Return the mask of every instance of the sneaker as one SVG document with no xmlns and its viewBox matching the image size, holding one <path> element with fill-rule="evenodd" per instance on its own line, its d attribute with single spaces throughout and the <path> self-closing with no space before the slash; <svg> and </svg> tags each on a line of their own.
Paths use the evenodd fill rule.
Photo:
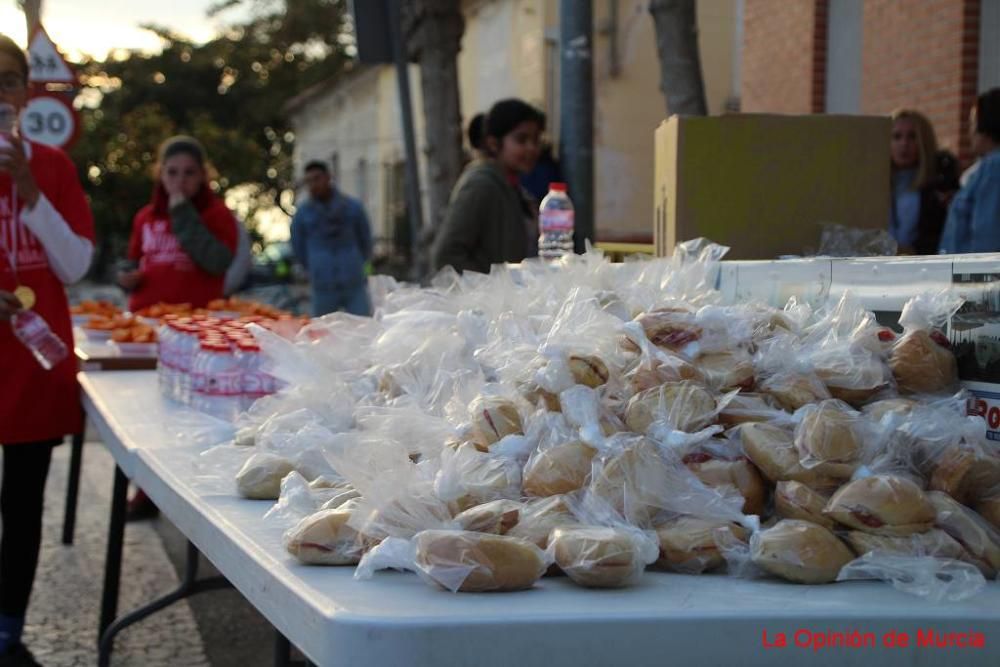
<svg viewBox="0 0 1000 667">
<path fill-rule="evenodd" d="M 146 520 L 156 518 L 159 514 L 159 509 L 145 493 L 140 491 L 128 502 L 125 521 L 130 522 Z"/>
<path fill-rule="evenodd" d="M 8 650 L 0 655 L 0 667 L 41 667 L 40 663 L 35 660 L 33 655 L 23 643 L 17 642 L 9 647 Z"/>
</svg>

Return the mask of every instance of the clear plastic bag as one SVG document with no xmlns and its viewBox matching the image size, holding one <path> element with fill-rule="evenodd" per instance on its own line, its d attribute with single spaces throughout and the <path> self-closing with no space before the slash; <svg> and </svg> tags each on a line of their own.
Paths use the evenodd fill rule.
<svg viewBox="0 0 1000 667">
<path fill-rule="evenodd" d="M 287 551 L 303 564 L 318 565 L 357 565 L 365 551 L 372 546 L 372 542 L 367 540 L 348 524 L 354 508 L 352 502 L 334 509 L 324 509 L 301 518 L 296 524 L 283 535 L 283 543 Z"/>
<path fill-rule="evenodd" d="M 551 563 L 546 553 L 530 542 L 514 537 L 455 530 L 427 530 L 416 535 L 413 540 L 415 547 L 414 566 L 424 579 L 453 592 L 495 592 L 523 590 L 532 587 L 543 575 Z"/>
<path fill-rule="evenodd" d="M 516 462 L 479 451 L 471 444 L 465 443 L 454 449 L 444 449 L 441 454 L 440 468 L 434 482 L 434 490 L 438 497 L 451 508 L 454 514 L 489 501 L 501 499 L 518 500 L 521 496 L 521 468 Z"/>
<path fill-rule="evenodd" d="M 895 589 L 926 599 L 931 602 L 956 601 L 965 600 L 978 594 L 986 585 L 985 578 L 975 566 L 955 560 L 929 557 L 892 556 L 871 552 L 843 566 L 836 581 L 869 580 L 874 579 L 890 582 Z"/>
<path fill-rule="evenodd" d="M 957 363 L 948 340 L 940 330 L 965 301 L 948 290 L 938 292 L 921 294 L 911 299 L 906 303 L 900 316 L 900 324 L 904 329 L 904 335 L 893 343 L 889 365 L 901 393 L 909 394 L 926 394 L 953 391 L 958 383 Z"/>
</svg>

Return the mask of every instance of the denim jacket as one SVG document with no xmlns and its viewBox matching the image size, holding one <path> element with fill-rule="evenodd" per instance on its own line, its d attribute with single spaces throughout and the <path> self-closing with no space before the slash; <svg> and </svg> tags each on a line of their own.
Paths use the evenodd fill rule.
<svg viewBox="0 0 1000 667">
<path fill-rule="evenodd" d="M 1000 252 L 1000 149 L 993 151 L 982 158 L 978 167 L 952 201 L 940 245 L 940 253 Z"/>
<path fill-rule="evenodd" d="M 334 191 L 332 197 L 325 202 L 309 198 L 299 206 L 293 218 L 291 229 L 291 239 L 295 255 L 307 270 L 314 290 L 340 290 L 359 286 L 366 282 L 364 264 L 371 258 L 373 241 L 368 219 L 361 202 L 338 191 Z"/>
</svg>

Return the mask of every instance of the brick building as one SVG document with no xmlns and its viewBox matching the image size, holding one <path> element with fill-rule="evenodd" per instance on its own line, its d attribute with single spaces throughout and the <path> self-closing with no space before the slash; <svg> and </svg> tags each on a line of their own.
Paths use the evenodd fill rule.
<svg viewBox="0 0 1000 667">
<path fill-rule="evenodd" d="M 746 112 L 887 114 L 900 106 L 924 111 L 934 124 L 940 144 L 968 159 L 968 111 L 978 93 L 1000 85 L 1000 0 L 742 0 L 743 25 L 741 77 L 741 110 Z"/>
</svg>

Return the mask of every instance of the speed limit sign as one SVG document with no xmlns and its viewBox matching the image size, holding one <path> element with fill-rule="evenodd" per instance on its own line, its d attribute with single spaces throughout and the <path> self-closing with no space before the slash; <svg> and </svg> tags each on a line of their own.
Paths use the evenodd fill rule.
<svg viewBox="0 0 1000 667">
<path fill-rule="evenodd" d="M 21 134 L 32 141 L 60 148 L 66 149 L 76 141 L 79 127 L 77 113 L 68 102 L 55 94 L 41 93 L 31 98 L 21 116 Z"/>
</svg>

